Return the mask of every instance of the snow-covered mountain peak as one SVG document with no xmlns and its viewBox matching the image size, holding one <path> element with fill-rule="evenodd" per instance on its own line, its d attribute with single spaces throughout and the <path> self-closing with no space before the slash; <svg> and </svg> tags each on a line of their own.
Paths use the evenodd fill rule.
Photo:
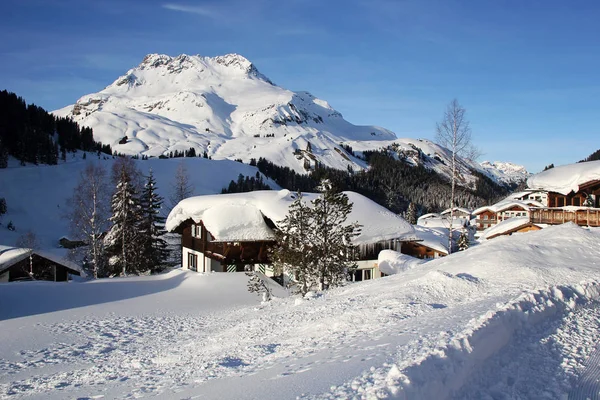
<svg viewBox="0 0 600 400">
<path fill-rule="evenodd" d="M 486 172 L 500 182 L 511 183 L 519 183 L 524 181 L 531 175 L 524 166 L 508 162 L 494 161 L 495 162 L 482 161 L 481 166 Z"/>
</svg>

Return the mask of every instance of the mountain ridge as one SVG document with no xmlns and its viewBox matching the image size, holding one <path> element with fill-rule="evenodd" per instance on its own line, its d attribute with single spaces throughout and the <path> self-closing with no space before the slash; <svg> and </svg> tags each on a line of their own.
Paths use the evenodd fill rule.
<svg viewBox="0 0 600 400">
<path fill-rule="evenodd" d="M 196 154 L 205 154 L 215 159 L 240 159 L 245 162 L 262 157 L 303 174 L 319 164 L 342 170 L 367 168 L 366 164 L 359 156 L 343 150 L 342 144 L 366 150 L 374 150 L 390 146 L 396 142 L 410 142 L 406 150 L 411 153 L 410 147 L 421 146 L 420 142 L 410 139 L 399 139 L 392 131 L 376 126 L 358 126 L 350 123 L 326 101 L 318 98 L 306 91 L 291 91 L 276 85 L 258 70 L 254 64 L 239 54 L 232 53 L 223 56 L 209 57 L 182 54 L 175 57 L 162 54 L 148 54 L 139 65 L 129 70 L 101 91 L 83 96 L 74 104 L 55 111 L 56 115 L 70 117 L 80 124 L 92 127 L 97 140 L 110 145 L 116 152 L 133 155 L 161 156 L 194 148 Z M 512 181 L 501 177 L 502 173 L 492 173 L 475 163 L 464 160 L 464 174 L 470 174 L 469 168 L 473 168 L 502 183 Z M 446 151 L 437 151 L 442 164 L 447 164 Z M 440 167 L 444 174 L 448 178 L 447 168 Z M 466 182 L 474 180 L 467 176 Z"/>
</svg>

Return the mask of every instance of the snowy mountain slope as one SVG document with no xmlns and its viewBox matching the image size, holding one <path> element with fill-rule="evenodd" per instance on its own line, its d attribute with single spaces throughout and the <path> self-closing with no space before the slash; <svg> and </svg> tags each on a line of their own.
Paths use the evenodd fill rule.
<svg viewBox="0 0 600 400">
<path fill-rule="evenodd" d="M 241 159 L 247 162 L 252 158 L 264 157 L 280 166 L 287 166 L 300 173 L 319 162 L 331 167 L 344 170 L 349 166 L 355 169 L 364 168 L 366 163 L 341 149 L 341 142 L 359 150 L 374 150 L 396 143 L 403 157 L 448 176 L 449 156 L 447 150 L 428 141 L 409 139 L 397 139 L 394 133 L 386 129 L 373 126 L 356 126 L 348 122 L 325 101 L 317 98 L 307 92 L 292 92 L 276 85 L 258 71 L 252 63 L 240 55 L 232 54 L 216 57 L 181 55 L 177 57 L 150 54 L 138 65 L 100 92 L 83 96 L 73 105 L 54 111 L 55 115 L 72 117 L 78 124 L 93 127 L 95 139 L 112 146 L 114 150 L 127 154 L 142 154 L 156 156 L 174 151 L 184 151 L 192 147 L 200 154 L 206 151 L 213 159 Z M 461 167 L 464 177 L 463 185 L 470 185 L 474 180 L 467 168 L 480 170 L 499 182 L 515 181 L 512 176 L 507 176 L 498 169 L 480 167 L 477 163 L 461 160 Z M 125 135 L 128 139 L 126 143 L 118 144 Z M 419 148 L 422 157 L 413 155 Z"/>
<path fill-rule="evenodd" d="M 600 232 L 568 224 L 530 233 L 501 238 L 441 259 L 429 261 L 397 275 L 348 285 L 308 299 L 278 298 L 265 305 L 245 290 L 246 275 L 220 273 L 206 274 L 178 271 L 159 276 L 106 279 L 83 283 L 55 284 L 44 282 L 0 285 L 0 303 L 12 305 L 0 309 L 0 397 L 9 398 L 173 398 L 234 399 L 355 398 L 421 399 L 480 398 L 564 398 L 585 370 L 586 360 L 597 344 L 597 318 L 579 325 L 568 322 L 580 318 L 580 307 L 598 307 L 599 283 Z M 516 371 L 501 359 L 516 360 L 521 353 L 527 355 Z M 561 336 L 573 332 L 556 346 L 542 338 L 549 335 Z M 583 315 L 596 316 L 599 312 L 587 312 Z M 46 301 L 30 301 L 42 297 Z"/>
<path fill-rule="evenodd" d="M 300 172 L 304 170 L 304 159 L 314 165 L 315 159 L 335 168 L 345 169 L 349 164 L 358 167 L 363 165 L 360 161 L 334 150 L 342 140 L 390 139 L 396 136 L 386 129 L 370 126 L 356 126 L 349 123 L 325 101 L 314 97 L 309 92 L 292 92 L 275 85 L 258 71 L 250 61 L 236 54 L 214 57 L 180 55 L 176 57 L 152 54 L 145 57 L 143 62 L 100 92 L 84 96 L 75 104 L 53 112 L 57 115 L 73 117 L 76 122 L 93 128 L 96 139 L 109 144 L 118 152 L 154 156 L 193 147 L 200 153 L 206 152 L 214 158 L 241 158 L 246 161 L 263 156 L 281 165 L 286 165 Z M 312 148 L 312 155 L 296 158 L 294 150 L 306 150 L 309 141 Z M 129 137 L 126 144 L 117 143 L 125 136 Z"/>
<path fill-rule="evenodd" d="M 508 183 L 519 183 L 524 181 L 531 175 L 523 166 L 508 162 L 493 161 L 495 162 L 483 161 L 480 166 L 496 181 Z"/>
<path fill-rule="evenodd" d="M 393 152 L 397 157 L 413 165 L 420 165 L 434 171 L 450 180 L 452 175 L 452 151 L 427 139 L 398 138 L 393 140 L 371 141 L 349 141 L 345 144 L 350 145 L 355 153 L 359 155 L 364 151 L 385 148 Z M 461 186 L 474 188 L 477 177 L 470 171 L 475 170 L 500 184 L 511 184 L 520 183 L 530 175 L 524 167 L 509 163 L 498 162 L 494 163 L 485 162 L 480 164 L 462 157 L 457 157 L 458 182 Z"/>
<path fill-rule="evenodd" d="M 89 155 L 86 160 L 82 160 L 78 156 L 56 166 L 47 165 L 22 167 L 16 166 L 0 170 L 0 196 L 6 199 L 8 211 L 0 220 L 0 244 L 15 246 L 16 239 L 29 230 L 34 231 L 40 243 L 41 249 L 62 252 L 57 246 L 57 241 L 63 236 L 69 236 L 68 222 L 63 216 L 66 210 L 66 201 L 73 194 L 73 190 L 79 179 L 80 174 L 88 163 L 95 162 L 105 167 L 109 175 L 114 159 L 98 160 L 95 156 Z M 157 184 L 159 194 L 165 198 L 165 217 L 170 210 L 169 199 L 173 191 L 172 184 L 178 167 L 182 164 L 186 167 L 194 195 L 220 193 L 222 188 L 227 186 L 231 180 L 237 180 L 239 174 L 246 176 L 255 176 L 258 170 L 254 167 L 230 160 L 210 160 L 197 157 L 187 158 L 136 160 L 134 161 L 144 175 L 152 168 Z M 10 232 L 6 227 L 10 220 L 17 229 Z M 279 188 L 276 184 L 265 178 L 266 182 L 272 185 L 275 189 Z"/>
</svg>

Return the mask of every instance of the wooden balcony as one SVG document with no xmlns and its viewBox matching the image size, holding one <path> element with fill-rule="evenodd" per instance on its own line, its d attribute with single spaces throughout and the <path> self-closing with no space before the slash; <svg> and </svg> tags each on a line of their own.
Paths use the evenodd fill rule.
<svg viewBox="0 0 600 400">
<path fill-rule="evenodd" d="M 572 222 L 578 225 L 583 226 L 600 227 L 600 208 L 582 208 L 584 207 L 571 209 L 565 208 L 538 208 L 530 210 L 530 222 L 537 224 L 549 224 L 553 225 L 562 224 L 568 222 Z"/>
</svg>

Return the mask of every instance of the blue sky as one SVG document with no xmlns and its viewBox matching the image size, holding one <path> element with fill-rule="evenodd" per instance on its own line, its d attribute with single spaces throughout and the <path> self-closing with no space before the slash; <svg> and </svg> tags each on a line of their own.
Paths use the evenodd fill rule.
<svg viewBox="0 0 600 400">
<path fill-rule="evenodd" d="M 535 173 L 551 162 L 557 165 L 578 161 L 600 147 L 600 3 L 596 1 L 492 0 L 471 1 L 445 0 L 357 0 L 337 1 L 305 0 L 265 0 L 139 1 L 5 0 L 0 3 L 0 89 L 8 89 L 51 111 L 75 102 L 80 96 L 100 90 L 140 62 L 147 53 L 216 55 L 236 52 L 250 59 L 260 71 L 280 86 L 293 90 L 306 90 L 327 101 L 354 124 L 375 124 L 393 130 L 399 137 L 432 138 L 447 103 L 456 97 L 467 110 L 475 143 L 485 153 L 480 160 L 501 160 L 522 164 Z"/>
</svg>

